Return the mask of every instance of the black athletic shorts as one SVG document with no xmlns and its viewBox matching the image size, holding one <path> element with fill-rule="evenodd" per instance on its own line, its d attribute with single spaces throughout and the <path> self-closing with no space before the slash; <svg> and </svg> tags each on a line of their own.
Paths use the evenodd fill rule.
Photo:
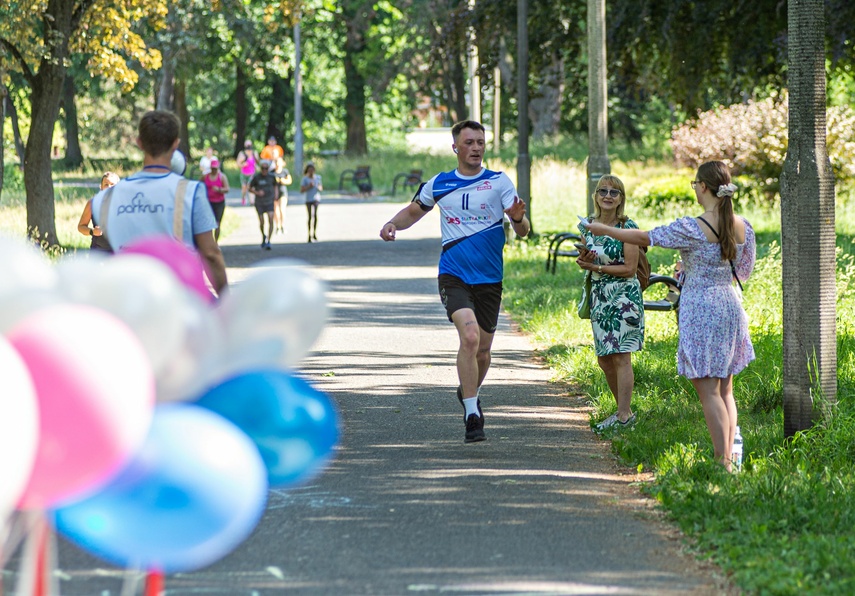
<svg viewBox="0 0 855 596">
<path fill-rule="evenodd" d="M 223 217 L 226 204 L 224 200 L 220 202 L 210 202 L 211 207 L 216 219 L 218 226 L 221 224 Z"/>
<path fill-rule="evenodd" d="M 489 333 L 494 333 L 497 326 L 502 294 L 502 282 L 494 283 L 470 285 L 456 277 L 448 274 L 441 274 L 438 278 L 439 293 L 443 304 L 446 309 L 449 321 L 452 321 L 452 314 L 463 308 L 469 308 L 474 311 L 478 325 Z"/>
<path fill-rule="evenodd" d="M 255 207 L 258 215 L 260 216 L 266 213 L 274 213 L 274 204 L 272 201 L 269 203 L 260 203 L 256 200 Z"/>
</svg>

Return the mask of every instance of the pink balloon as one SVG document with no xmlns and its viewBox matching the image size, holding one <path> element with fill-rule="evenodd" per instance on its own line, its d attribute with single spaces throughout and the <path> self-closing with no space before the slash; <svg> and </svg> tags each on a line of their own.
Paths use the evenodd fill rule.
<svg viewBox="0 0 855 596">
<path fill-rule="evenodd" d="M 153 236 L 139 240 L 124 247 L 120 253 L 131 253 L 149 256 L 159 260 L 167 265 L 174 273 L 184 286 L 196 293 L 207 303 L 212 303 L 214 298 L 205 281 L 205 272 L 202 261 L 198 253 L 171 237 L 162 236 Z"/>
<path fill-rule="evenodd" d="M 140 342 L 126 325 L 110 314 L 90 306 L 65 304 L 45 308 L 24 319 L 8 333 L 7 338 L 26 365 L 32 378 L 39 410 L 39 440 L 33 470 L 19 503 L 20 508 L 47 508 L 63 501 L 78 498 L 109 480 L 143 443 L 151 423 L 155 398 L 154 379 L 150 363 Z"/>
</svg>

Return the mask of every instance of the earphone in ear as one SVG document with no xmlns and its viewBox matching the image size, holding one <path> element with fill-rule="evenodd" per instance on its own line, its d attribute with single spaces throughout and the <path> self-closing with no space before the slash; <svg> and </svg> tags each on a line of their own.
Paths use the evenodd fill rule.
<svg viewBox="0 0 855 596">
<path fill-rule="evenodd" d="M 458 149 L 455 147 L 454 146 L 453 151 L 456 155 L 458 153 Z"/>
</svg>

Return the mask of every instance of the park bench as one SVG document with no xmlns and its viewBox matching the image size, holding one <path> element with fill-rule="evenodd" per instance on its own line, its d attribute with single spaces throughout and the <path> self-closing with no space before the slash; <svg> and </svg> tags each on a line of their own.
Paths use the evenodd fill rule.
<svg viewBox="0 0 855 596">
<path fill-rule="evenodd" d="M 661 288 L 653 286 L 664 286 L 666 293 L 664 297 L 659 299 L 644 299 L 644 311 L 675 311 L 679 309 L 680 292 L 681 286 L 672 276 L 650 275 L 648 287 L 644 290 L 645 294 L 653 289 L 658 292 Z M 562 249 L 561 247 L 566 241 L 577 242 L 581 240 L 578 234 L 570 232 L 555 234 L 549 244 L 546 265 L 546 271 L 555 274 L 557 261 L 559 257 L 577 258 L 579 254 L 575 247 L 571 250 Z"/>
<path fill-rule="evenodd" d="M 347 169 L 342 172 L 340 177 L 339 190 L 343 190 L 346 183 L 354 183 L 361 193 L 370 193 L 373 188 L 370 175 L 370 165 L 360 165 L 353 169 Z"/>
<path fill-rule="evenodd" d="M 402 186 L 402 190 L 406 191 L 409 187 L 412 190 L 418 187 L 422 182 L 423 169 L 412 169 L 409 173 L 403 172 L 396 175 L 393 181 L 392 192 L 393 196 L 396 192 L 399 180 L 403 180 Z"/>
</svg>

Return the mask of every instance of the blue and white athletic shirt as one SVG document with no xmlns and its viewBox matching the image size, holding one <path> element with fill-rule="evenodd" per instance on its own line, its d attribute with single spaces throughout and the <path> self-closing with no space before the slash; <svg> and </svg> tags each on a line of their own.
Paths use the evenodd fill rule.
<svg viewBox="0 0 855 596">
<path fill-rule="evenodd" d="M 482 169 L 480 174 L 473 176 L 463 176 L 456 170 L 438 174 L 427 182 L 415 200 L 427 211 L 438 205 L 441 212 L 442 252 L 439 263 L 439 274 L 450 274 L 470 285 L 501 282 L 503 278 L 503 249 L 505 241 L 503 226 L 504 210 L 512 206 L 517 195 L 514 185 L 504 173 Z"/>
<path fill-rule="evenodd" d="M 138 239 L 154 235 L 173 235 L 173 216 L 175 208 L 175 195 L 177 186 L 182 177 L 170 172 L 152 172 L 144 170 L 123 179 L 113 187 L 113 194 L 107 219 L 107 227 L 103 230 L 115 252 Z M 194 249 L 194 235 L 216 229 L 217 225 L 204 185 L 197 181 L 189 181 L 184 199 L 182 243 Z M 99 192 L 93 199 L 91 208 L 93 221 L 100 225 L 101 203 L 107 190 Z"/>
</svg>

